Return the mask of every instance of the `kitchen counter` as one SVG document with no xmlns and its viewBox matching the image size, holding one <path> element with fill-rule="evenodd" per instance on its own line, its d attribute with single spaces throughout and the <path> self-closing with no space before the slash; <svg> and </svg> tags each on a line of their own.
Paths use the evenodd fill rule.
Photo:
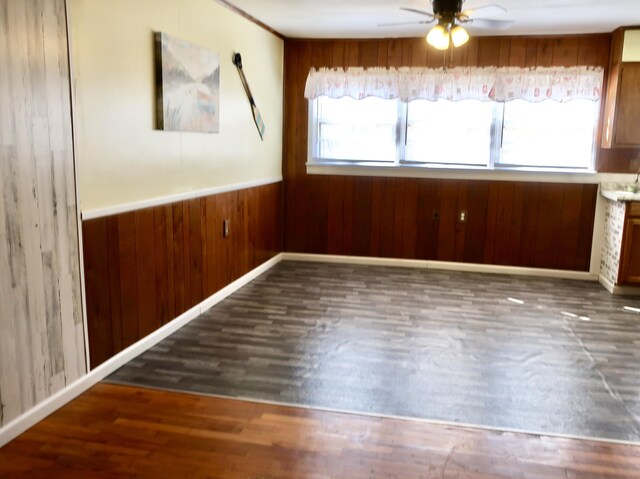
<svg viewBox="0 0 640 479">
<path fill-rule="evenodd" d="M 603 183 L 601 185 L 600 192 L 602 196 L 612 201 L 626 202 L 635 201 L 640 201 L 640 191 L 635 193 L 626 191 L 626 187 L 633 184 L 611 184 Z"/>
</svg>

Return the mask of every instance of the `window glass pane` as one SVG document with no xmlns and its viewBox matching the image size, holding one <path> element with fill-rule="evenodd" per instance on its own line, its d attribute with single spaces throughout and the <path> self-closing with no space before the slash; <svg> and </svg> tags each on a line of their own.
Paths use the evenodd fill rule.
<svg viewBox="0 0 640 479">
<path fill-rule="evenodd" d="M 398 100 L 386 100 L 372 97 L 361 100 L 357 100 L 347 97 L 336 99 L 325 97 L 317 98 L 318 143 L 317 154 L 322 159 L 395 162 L 397 149 L 396 142 L 396 128 L 398 112 Z"/>
<path fill-rule="evenodd" d="M 408 112 L 405 161 L 447 164 L 478 165 L 485 166 L 489 164 L 491 147 L 491 127 L 493 116 L 493 103 L 470 100 L 454 102 L 443 100 L 432 102 L 424 100 L 416 100 L 409 103 Z"/>
<path fill-rule="evenodd" d="M 565 103 L 548 100 L 538 103 L 531 103 L 521 100 L 516 100 L 504 104 L 504 121 L 501 158 L 500 163 L 509 165 L 547 167 L 592 168 L 595 132 L 600 106 L 598 102 L 586 100 L 575 100 Z"/>
</svg>

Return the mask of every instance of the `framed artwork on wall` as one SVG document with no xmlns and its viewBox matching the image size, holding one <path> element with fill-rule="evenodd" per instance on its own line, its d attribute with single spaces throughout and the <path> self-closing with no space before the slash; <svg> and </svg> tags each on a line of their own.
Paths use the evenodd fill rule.
<svg viewBox="0 0 640 479">
<path fill-rule="evenodd" d="M 160 32 L 155 32 L 155 41 L 157 125 L 158 129 L 171 131 L 219 133 L 220 79 L 220 67 L 219 54 Z"/>
</svg>

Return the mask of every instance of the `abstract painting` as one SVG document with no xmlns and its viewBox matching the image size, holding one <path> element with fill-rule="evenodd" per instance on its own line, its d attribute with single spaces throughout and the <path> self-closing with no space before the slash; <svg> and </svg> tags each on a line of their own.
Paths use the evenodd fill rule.
<svg viewBox="0 0 640 479">
<path fill-rule="evenodd" d="M 155 35 L 156 65 L 157 114 L 158 128 L 163 130 L 219 133 L 219 115 L 220 63 L 218 54 L 158 31 Z"/>
</svg>

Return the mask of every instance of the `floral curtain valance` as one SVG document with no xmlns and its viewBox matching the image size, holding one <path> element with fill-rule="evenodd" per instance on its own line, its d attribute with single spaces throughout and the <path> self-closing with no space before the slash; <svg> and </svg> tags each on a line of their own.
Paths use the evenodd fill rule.
<svg viewBox="0 0 640 479">
<path fill-rule="evenodd" d="M 469 99 L 504 102 L 519 99 L 531 102 L 537 102 L 549 99 L 564 102 L 576 99 L 600 100 L 603 80 L 603 69 L 599 67 L 580 67 L 499 68 L 489 67 L 459 67 L 448 69 L 410 68 L 386 69 L 382 68 L 314 69 L 310 70 L 305 89 L 305 97 L 312 100 L 320 96 L 339 98 L 346 96 L 361 99 L 371 96 L 386 99 L 399 99 L 406 101 L 421 99 L 433 101 L 444 99 L 455 101 Z"/>
</svg>

